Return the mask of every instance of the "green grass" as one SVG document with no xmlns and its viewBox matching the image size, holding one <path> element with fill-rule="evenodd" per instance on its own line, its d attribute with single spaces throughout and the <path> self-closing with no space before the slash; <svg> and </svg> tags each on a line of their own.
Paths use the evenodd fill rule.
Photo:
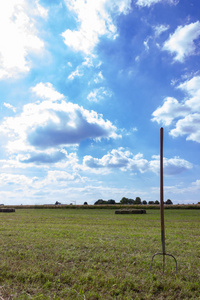
<svg viewBox="0 0 200 300">
<path fill-rule="evenodd" d="M 165 210 L 166 251 L 174 255 L 178 262 L 178 273 L 176 276 L 174 259 L 166 256 L 166 266 L 164 275 L 162 275 L 162 256 L 156 256 L 153 262 L 152 271 L 149 272 L 151 258 L 154 253 L 162 251 L 160 236 L 160 217 L 159 210 L 147 210 L 147 215 L 115 215 L 114 210 L 104 209 L 24 209 L 17 209 L 15 213 L 0 213 L 1 222 L 0 233 L 0 299 L 73 299 L 119 299 L 123 300 L 138 299 L 200 299 L 199 293 L 200 279 L 200 210 Z"/>
</svg>

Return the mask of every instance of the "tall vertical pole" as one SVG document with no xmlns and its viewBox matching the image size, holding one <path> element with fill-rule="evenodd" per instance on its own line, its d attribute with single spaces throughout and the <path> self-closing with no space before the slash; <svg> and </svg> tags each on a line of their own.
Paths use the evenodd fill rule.
<svg viewBox="0 0 200 300">
<path fill-rule="evenodd" d="M 151 271 L 151 269 L 153 260 L 156 255 L 162 255 L 163 257 L 163 272 L 164 274 L 165 260 L 165 256 L 171 256 L 175 260 L 176 266 L 176 274 L 177 272 L 177 261 L 175 257 L 171 254 L 166 253 L 165 250 L 165 236 L 164 217 L 164 197 L 163 178 L 163 129 L 161 126 L 160 131 L 160 207 L 161 225 L 161 235 L 162 249 L 162 253 L 155 253 L 152 257 L 150 268 Z"/>
<path fill-rule="evenodd" d="M 161 225 L 161 240 L 162 244 L 163 260 L 163 271 L 164 273 L 165 255 L 165 236 L 164 219 L 164 196 L 163 179 L 163 129 L 161 126 L 160 131 L 160 207 Z"/>
</svg>

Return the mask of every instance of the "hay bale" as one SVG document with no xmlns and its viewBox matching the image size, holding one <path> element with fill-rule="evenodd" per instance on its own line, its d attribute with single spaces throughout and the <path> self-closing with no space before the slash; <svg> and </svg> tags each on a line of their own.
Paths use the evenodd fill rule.
<svg viewBox="0 0 200 300">
<path fill-rule="evenodd" d="M 15 212 L 15 209 L 11 208 L 0 208 L 0 212 L 8 213 L 13 212 Z"/>
<path fill-rule="evenodd" d="M 116 210 L 115 213 L 116 214 L 146 214 L 146 210 L 142 209 L 118 209 L 120 210 Z"/>
</svg>

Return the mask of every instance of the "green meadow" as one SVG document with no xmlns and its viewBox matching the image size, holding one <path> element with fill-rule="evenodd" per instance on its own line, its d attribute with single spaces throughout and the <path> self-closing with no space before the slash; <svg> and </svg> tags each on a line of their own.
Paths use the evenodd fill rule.
<svg viewBox="0 0 200 300">
<path fill-rule="evenodd" d="M 16 213 L 0 213 L 1 224 L 0 229 L 0 300 L 11 299 L 67 299 L 74 300 L 119 299 L 123 300 L 140 299 L 200 299 L 200 210 L 178 209 L 166 209 L 165 215 L 166 252 L 175 256 L 178 263 L 178 271 L 177 275 L 173 258 L 166 256 L 165 271 L 162 275 L 162 256 L 155 256 L 151 272 L 149 270 L 152 254 L 162 251 L 160 232 L 160 214 L 159 209 L 147 209 L 147 214 L 137 215 L 116 215 L 113 209 L 16 209 Z"/>
</svg>

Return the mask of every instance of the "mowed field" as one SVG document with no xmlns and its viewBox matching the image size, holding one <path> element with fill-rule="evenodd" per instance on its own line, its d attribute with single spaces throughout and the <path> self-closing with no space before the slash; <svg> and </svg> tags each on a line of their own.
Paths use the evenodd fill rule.
<svg viewBox="0 0 200 300">
<path fill-rule="evenodd" d="M 152 271 L 149 272 L 152 254 L 162 251 L 160 233 L 160 213 L 158 209 L 147 210 L 147 215 L 116 215 L 113 209 L 16 209 L 16 213 L 0 213 L 0 299 L 71 299 L 84 299 L 88 300 L 103 299 L 200 299 L 200 210 L 165 209 L 166 252 L 174 255 L 178 263 L 178 271 L 177 275 L 173 258 L 166 256 L 166 266 L 164 275 L 162 275 L 162 256 L 156 256 L 153 262 Z"/>
</svg>

